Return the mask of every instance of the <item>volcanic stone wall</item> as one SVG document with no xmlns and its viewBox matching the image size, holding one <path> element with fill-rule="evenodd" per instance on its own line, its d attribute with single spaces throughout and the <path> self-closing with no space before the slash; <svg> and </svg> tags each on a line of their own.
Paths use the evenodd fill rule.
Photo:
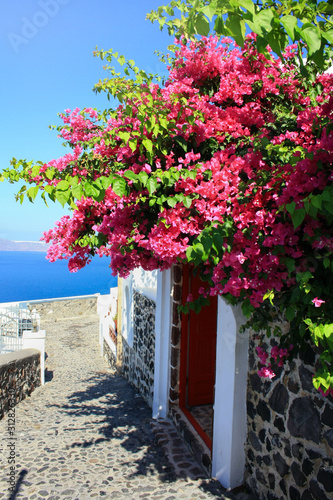
<svg viewBox="0 0 333 500">
<path fill-rule="evenodd" d="M 105 359 L 109 365 L 110 366 L 114 368 L 116 367 L 116 362 L 117 360 L 115 355 L 112 351 L 105 339 L 103 339 L 103 355 Z"/>
<path fill-rule="evenodd" d="M 133 341 L 132 348 L 124 337 L 122 337 L 122 373 L 139 391 L 151 407 L 153 400 L 154 378 L 155 340 L 155 321 L 156 303 L 146 296 L 134 290 L 134 308 L 133 312 L 134 324 Z"/>
<path fill-rule="evenodd" d="M 0 355 L 0 419 L 11 409 L 21 401 L 31 394 L 35 388 L 41 385 L 41 377 L 40 352 L 35 349 L 24 349 L 16 352 Z"/>
<path fill-rule="evenodd" d="M 257 374 L 257 359 L 254 354 L 257 342 L 252 340 L 250 345 L 248 389 L 247 403 L 248 427 L 246 482 L 251 491 L 261 500 L 278 500 L 282 499 L 299 500 L 332 500 L 333 496 L 333 400 L 332 396 L 324 397 L 312 387 L 312 378 L 314 373 L 315 355 L 312 350 L 275 371 L 278 376 L 271 380 L 261 379 Z"/>
</svg>

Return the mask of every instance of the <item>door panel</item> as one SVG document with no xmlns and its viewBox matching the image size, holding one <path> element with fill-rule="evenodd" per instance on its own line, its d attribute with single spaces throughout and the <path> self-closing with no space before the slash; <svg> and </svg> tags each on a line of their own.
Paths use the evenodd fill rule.
<svg viewBox="0 0 333 500">
<path fill-rule="evenodd" d="M 212 404 L 214 400 L 215 370 L 216 350 L 217 305 L 217 297 L 211 297 L 209 306 L 204 307 L 198 315 L 193 311 L 189 312 L 188 319 L 184 323 L 187 330 L 187 389 L 186 406 L 194 406 L 208 404 Z M 200 287 L 205 287 L 205 284 L 187 268 L 184 278 L 188 280 L 188 289 L 194 298 L 198 297 L 198 291 Z"/>
</svg>

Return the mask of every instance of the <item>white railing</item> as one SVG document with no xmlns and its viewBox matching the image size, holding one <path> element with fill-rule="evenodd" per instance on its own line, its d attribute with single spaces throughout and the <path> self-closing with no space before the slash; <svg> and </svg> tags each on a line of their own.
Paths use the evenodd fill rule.
<svg viewBox="0 0 333 500">
<path fill-rule="evenodd" d="M 12 303 L 8 304 L 4 304 L 0 305 L 0 354 L 2 354 L 19 350 L 23 348 L 23 332 L 27 331 L 32 332 L 38 332 L 40 329 L 40 317 L 35 310 L 31 310 L 26 303 Z"/>
</svg>

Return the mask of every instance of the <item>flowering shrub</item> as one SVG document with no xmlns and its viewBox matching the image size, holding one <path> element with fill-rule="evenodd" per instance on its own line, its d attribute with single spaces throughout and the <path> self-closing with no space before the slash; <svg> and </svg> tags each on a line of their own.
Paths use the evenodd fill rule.
<svg viewBox="0 0 333 500">
<path fill-rule="evenodd" d="M 192 39 L 196 35 L 208 36 L 212 32 L 220 36 L 231 36 L 237 44 L 243 47 L 245 35 L 249 30 L 256 33 L 256 46 L 260 52 L 265 52 L 268 45 L 276 52 L 280 57 L 290 42 L 299 44 L 299 50 L 298 55 L 302 73 L 306 73 L 303 60 L 304 54 L 302 50 L 305 46 L 307 62 L 311 61 L 322 70 L 326 67 L 328 58 L 332 56 L 333 32 L 333 10 L 331 2 L 324 2 L 320 0 L 271 0 L 267 1 L 239 0 L 226 1 L 206 0 L 169 0 L 169 2 L 150 12 L 147 17 L 152 23 L 157 21 L 161 30 L 166 27 L 169 33 L 178 38 L 182 35 Z"/>
<path fill-rule="evenodd" d="M 333 76 L 325 74 L 314 75 L 311 82 L 300 75 L 293 46 L 287 48 L 284 63 L 278 58 L 257 53 L 252 35 L 247 37 L 243 50 L 232 45 L 229 39 L 206 38 L 187 44 L 181 39 L 165 85 L 160 85 L 121 56 L 117 59 L 134 78 L 125 78 L 111 69 L 113 77 L 97 84 L 96 91 L 117 97 L 121 104 L 115 111 L 109 110 L 99 113 L 91 109 L 65 111 L 59 134 L 74 151 L 46 164 L 17 161 L 3 175 L 11 180 L 25 179 L 32 187 L 23 187 L 17 197 L 33 199 L 38 193 L 73 207 L 73 217 L 64 216 L 54 229 L 44 233 L 44 241 L 53 243 L 48 252 L 49 260 L 68 258 L 71 272 L 82 268 L 95 253 L 110 256 L 112 272 L 124 277 L 133 269 L 140 266 L 147 270 L 170 268 L 173 263 L 181 261 L 194 264 L 210 287 L 203 289 L 198 302 L 185 305 L 183 310 L 204 305 L 212 295 L 222 295 L 232 303 L 240 302 L 252 328 L 257 331 L 264 329 L 278 338 L 280 345 L 270 353 L 271 362 L 266 366 L 269 355 L 261 350 L 258 354 L 262 364 L 259 374 L 273 377 L 272 362 L 281 365 L 287 357 L 301 349 L 315 347 L 320 355 L 314 385 L 325 393 L 332 387 L 333 315 L 331 292 L 333 273 L 333 187 L 332 183 L 333 137 L 332 117 L 333 103 Z M 282 318 L 290 323 L 287 331 L 278 327 L 276 321 Z M 99 56 L 111 62 L 115 54 L 101 51 Z"/>
</svg>

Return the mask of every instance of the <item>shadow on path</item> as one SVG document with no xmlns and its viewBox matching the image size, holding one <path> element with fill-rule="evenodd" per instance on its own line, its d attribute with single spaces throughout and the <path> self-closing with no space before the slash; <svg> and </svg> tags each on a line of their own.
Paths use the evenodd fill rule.
<svg viewBox="0 0 333 500">
<path fill-rule="evenodd" d="M 24 480 L 24 479 L 28 472 L 26 469 L 22 469 L 19 473 L 19 476 L 16 482 L 16 484 L 12 491 L 11 492 L 8 498 L 8 500 L 14 500 L 16 499 L 20 489 L 21 485 Z"/>
<path fill-rule="evenodd" d="M 158 475 L 158 481 L 166 483 L 174 483 L 180 479 L 175 469 L 157 443 L 151 427 L 151 410 L 147 404 L 126 379 L 116 374 L 100 373 L 84 381 L 88 386 L 86 390 L 74 392 L 68 396 L 68 404 L 50 405 L 59 409 L 73 418 L 85 417 L 82 430 L 89 428 L 94 430 L 94 434 L 90 438 L 73 442 L 69 447 L 74 448 L 88 448 L 104 442 L 112 443 L 112 448 L 120 447 L 127 451 L 127 457 L 116 463 L 118 467 L 131 466 L 132 470 L 128 475 L 128 479 L 141 476 Z M 201 479 L 197 486 L 202 491 L 220 499 L 234 499 L 233 494 L 227 492 L 215 479 Z M 115 450 L 115 454 L 121 455 L 120 451 Z"/>
<path fill-rule="evenodd" d="M 82 417 L 88 417 L 80 423 L 82 430 L 92 429 L 95 435 L 72 443 L 71 448 L 87 448 L 101 443 L 114 441 L 114 446 L 120 446 L 128 452 L 131 464 L 136 463 L 136 471 L 132 476 L 149 474 L 158 472 L 161 480 L 166 481 L 176 481 L 177 477 L 174 470 L 155 441 L 154 435 L 150 427 L 151 417 L 151 410 L 145 401 L 125 379 L 116 374 L 97 373 L 96 375 L 83 381 L 88 386 L 86 390 L 73 393 L 68 396 L 68 403 L 59 405 L 53 404 L 48 406 L 57 408 L 73 418 Z M 125 461 L 118 465 L 126 465 Z M 81 427 L 75 427 L 77 431 Z"/>
</svg>

